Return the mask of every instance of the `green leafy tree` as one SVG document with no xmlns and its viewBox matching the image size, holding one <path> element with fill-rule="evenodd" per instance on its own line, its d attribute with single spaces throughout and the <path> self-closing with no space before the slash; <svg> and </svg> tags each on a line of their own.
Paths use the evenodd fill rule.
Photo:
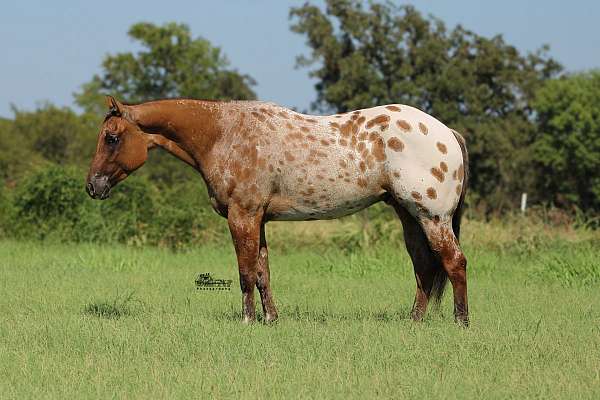
<svg viewBox="0 0 600 400">
<path fill-rule="evenodd" d="M 600 107 L 600 70 L 567 76 L 547 82 L 537 95 L 534 106 L 540 129 L 534 145 L 534 157 L 537 167 L 536 180 L 541 197 L 563 207 L 575 205 L 586 211 L 600 212 Z"/>
<path fill-rule="evenodd" d="M 480 197 L 497 209 L 517 200 L 519 191 L 532 185 L 532 180 L 522 179 L 522 172 L 531 158 L 526 155 L 535 133 L 530 103 L 536 90 L 546 80 L 556 75 L 562 69 L 555 61 L 547 56 L 545 47 L 532 54 L 522 55 L 499 36 L 485 38 L 460 26 L 448 31 L 443 22 L 433 17 L 425 18 L 412 6 L 397 7 L 389 3 L 364 2 L 359 0 L 327 0 L 325 9 L 309 4 L 291 10 L 292 30 L 306 37 L 312 54 L 298 57 L 298 66 L 314 66 L 309 75 L 316 79 L 317 100 L 312 104 L 316 110 L 340 112 L 389 103 L 406 103 L 431 114 L 465 135 L 471 155 L 472 186 Z"/>
<path fill-rule="evenodd" d="M 87 165 L 95 149 L 96 130 L 98 119 L 90 115 L 79 115 L 67 107 L 60 108 L 50 104 L 45 104 L 34 111 L 24 111 L 13 108 L 14 119 L 9 129 L 12 140 L 18 142 L 18 147 L 25 147 L 49 162 L 60 164 L 65 164 Z"/>
<path fill-rule="evenodd" d="M 220 48 L 212 46 L 206 39 L 192 37 L 189 27 L 183 24 L 170 23 L 160 26 L 149 23 L 136 23 L 129 29 L 128 34 L 134 41 L 141 45 L 142 49 L 138 53 L 127 52 L 107 56 L 102 63 L 102 74 L 94 76 L 92 80 L 83 86 L 83 90 L 75 95 L 77 103 L 86 110 L 98 113 L 105 111 L 103 94 L 117 95 L 121 100 L 132 103 L 171 97 L 184 97 L 206 99 L 254 99 L 256 95 L 251 88 L 256 82 L 249 76 L 228 68 L 229 63 Z"/>
</svg>

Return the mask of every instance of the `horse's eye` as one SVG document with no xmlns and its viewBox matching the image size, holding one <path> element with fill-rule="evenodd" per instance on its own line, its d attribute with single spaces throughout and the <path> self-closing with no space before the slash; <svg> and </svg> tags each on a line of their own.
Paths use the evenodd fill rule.
<svg viewBox="0 0 600 400">
<path fill-rule="evenodd" d="M 119 142 L 119 138 L 117 135 L 111 134 L 107 134 L 105 138 L 106 143 L 110 145 L 115 145 Z"/>
</svg>

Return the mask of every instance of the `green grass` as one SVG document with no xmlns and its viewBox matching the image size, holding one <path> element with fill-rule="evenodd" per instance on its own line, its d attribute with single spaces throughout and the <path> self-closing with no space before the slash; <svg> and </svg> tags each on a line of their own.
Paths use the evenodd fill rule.
<svg viewBox="0 0 600 400">
<path fill-rule="evenodd" d="M 152 248 L 136 249 L 118 246 L 68 245 L 0 241 L 0 398 L 206 398 L 298 398 L 545 398 L 600 398 L 600 247 L 593 241 L 549 244 L 540 251 L 516 246 L 514 250 L 467 246 L 472 328 L 462 329 L 452 323 L 451 296 L 447 293 L 440 311 L 428 314 L 424 323 L 413 323 L 407 318 L 414 293 L 414 279 L 405 249 L 387 244 L 363 252 L 315 251 L 309 247 L 284 251 L 272 246 L 270 256 L 274 295 L 280 312 L 280 321 L 272 326 L 257 323 L 246 327 L 239 322 L 241 301 L 232 246 L 198 248 L 181 254 Z M 196 291 L 194 281 L 198 272 L 211 272 L 214 277 L 235 280 L 231 292 Z"/>
</svg>

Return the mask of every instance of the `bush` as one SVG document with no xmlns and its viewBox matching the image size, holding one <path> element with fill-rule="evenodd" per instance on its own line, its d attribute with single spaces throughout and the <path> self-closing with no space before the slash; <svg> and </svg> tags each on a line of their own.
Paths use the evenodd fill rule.
<svg viewBox="0 0 600 400">
<path fill-rule="evenodd" d="M 86 194 L 84 188 L 84 171 L 68 167 L 53 166 L 29 175 L 16 187 L 12 203 L 7 195 L 0 191 L 0 204 L 5 211 L 0 217 L 0 232 L 4 231 L 7 236 L 10 228 L 10 236 L 29 239 L 111 243 L 117 242 L 135 245 L 156 244 L 177 249 L 192 243 L 200 243 L 209 238 L 222 237 L 226 226 L 208 206 L 206 193 L 202 183 L 198 181 L 196 186 L 187 184 L 169 188 L 158 188 L 145 177 L 131 176 L 112 190 L 110 199 L 103 201 L 92 201 Z"/>
</svg>

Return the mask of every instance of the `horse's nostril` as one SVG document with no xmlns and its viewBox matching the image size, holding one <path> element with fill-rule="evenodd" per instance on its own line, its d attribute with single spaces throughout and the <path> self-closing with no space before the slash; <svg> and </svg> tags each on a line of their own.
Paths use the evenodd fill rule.
<svg viewBox="0 0 600 400">
<path fill-rule="evenodd" d="M 92 198 L 95 194 L 95 192 L 93 184 L 90 182 L 89 182 L 86 187 L 88 193 Z"/>
</svg>

